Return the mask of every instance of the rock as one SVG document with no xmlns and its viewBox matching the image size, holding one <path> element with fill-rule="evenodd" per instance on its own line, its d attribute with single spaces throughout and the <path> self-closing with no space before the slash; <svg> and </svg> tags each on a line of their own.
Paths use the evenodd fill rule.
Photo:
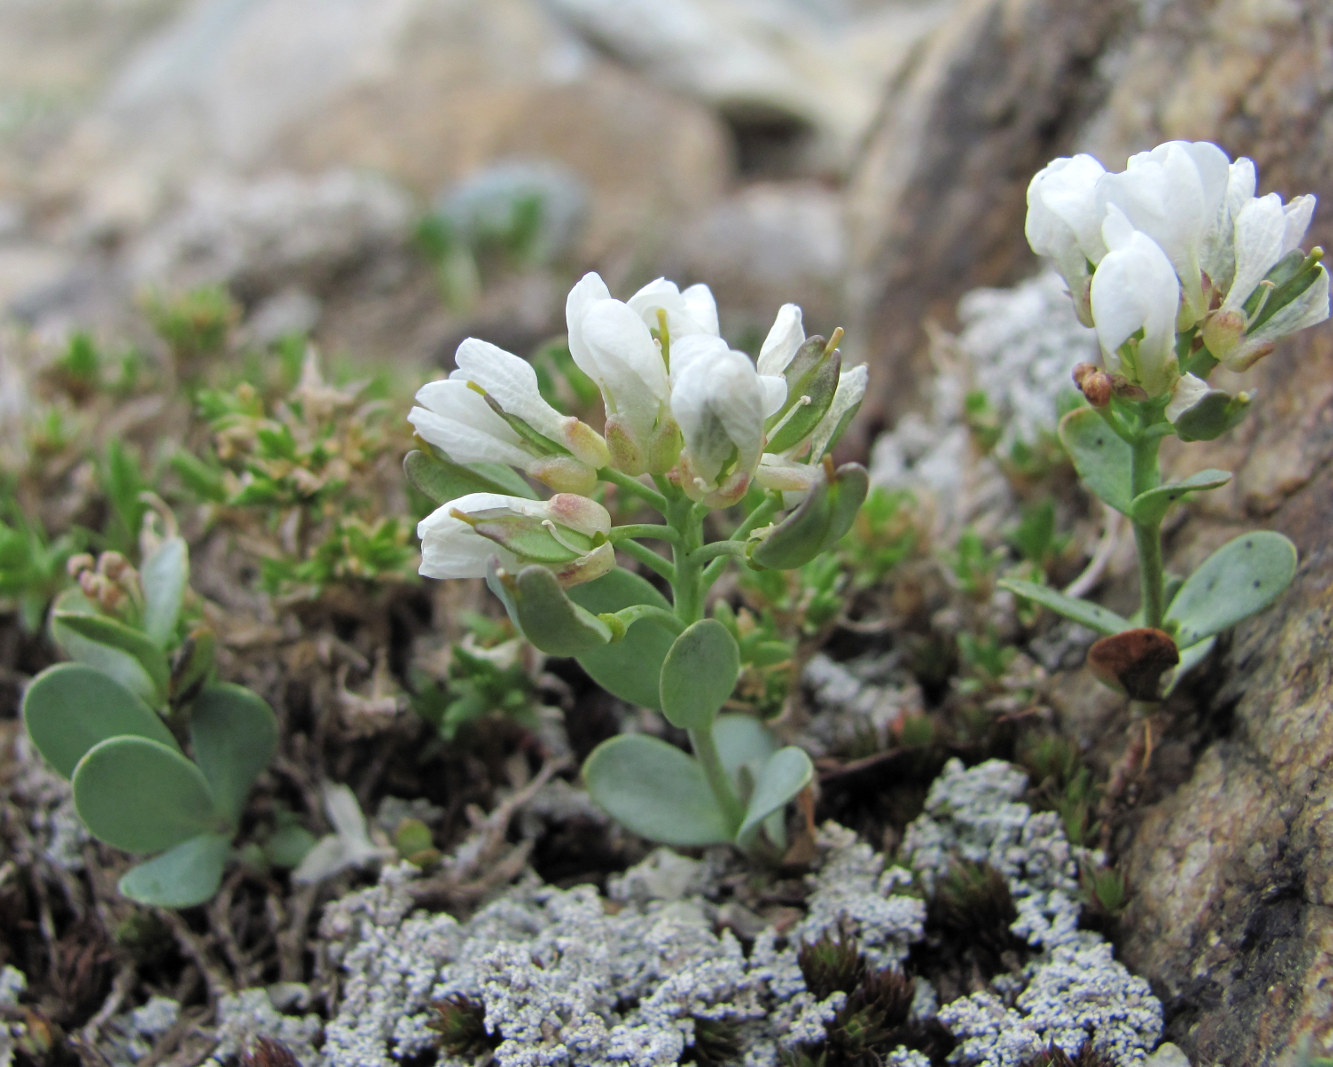
<svg viewBox="0 0 1333 1067">
<path fill-rule="evenodd" d="M 1238 626 L 1194 692 L 1197 722 L 1181 726 L 1190 743 L 1161 745 L 1150 770 L 1160 799 L 1140 810 L 1120 843 L 1133 897 L 1123 920 L 1125 962 L 1164 995 L 1167 1035 L 1194 1062 L 1250 1067 L 1276 1064 L 1307 1039 L 1315 1056 L 1333 1052 L 1333 827 L 1326 778 L 1333 751 L 1333 670 L 1327 650 L 1333 629 L 1333 509 L 1333 327 L 1325 324 L 1288 341 L 1245 377 L 1258 397 L 1252 417 L 1226 441 L 1176 450 L 1166 459 L 1171 470 L 1232 467 L 1235 486 L 1200 506 L 1167 546 L 1170 564 L 1184 571 L 1241 529 L 1267 526 L 1294 539 L 1302 561 L 1293 585 L 1271 610 Z M 960 289 L 1019 276 L 1032 264 L 1022 240 L 1025 184 L 1048 159 L 1086 149 L 1117 169 L 1128 154 L 1176 137 L 1210 139 L 1257 162 L 1261 191 L 1314 192 L 1322 202 L 1308 241 L 1328 245 L 1333 237 L 1333 83 L 1329 76 L 1333 10 L 1320 0 L 1188 1 L 1169 3 L 969 2 L 891 97 L 852 190 L 852 259 L 862 287 L 852 294 L 865 326 L 851 333 L 874 342 L 879 403 L 901 411 L 920 382 L 922 311 L 948 319 Z"/>
</svg>

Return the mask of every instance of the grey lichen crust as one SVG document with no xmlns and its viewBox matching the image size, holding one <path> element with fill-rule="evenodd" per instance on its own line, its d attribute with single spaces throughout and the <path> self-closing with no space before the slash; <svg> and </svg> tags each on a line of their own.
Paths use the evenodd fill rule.
<svg viewBox="0 0 1333 1067">
<path fill-rule="evenodd" d="M 1134 976 L 1112 958 L 1111 947 L 1092 932 L 1077 929 L 1078 862 L 1099 859 L 1096 855 L 1070 845 L 1053 813 L 1034 813 L 1018 800 L 1026 783 L 1023 774 L 1009 764 L 993 760 L 967 771 L 954 759 L 931 788 L 923 815 L 908 828 L 903 851 L 927 886 L 947 871 L 951 855 L 988 863 L 1005 875 L 1019 916 L 1010 928 L 1041 951 L 1017 976 L 1007 976 L 987 989 L 941 1007 L 938 1016 L 961 1042 L 950 1062 L 981 1067 L 1012 1067 L 1053 1043 L 1072 1056 L 1086 1042 L 1121 1066 L 1141 1063 L 1160 1037 L 1162 1009 L 1145 980 Z"/>
<path fill-rule="evenodd" d="M 743 861 L 719 849 L 696 861 L 662 850 L 610 883 L 605 897 L 590 885 L 561 890 L 529 877 L 462 924 L 447 915 L 412 911 L 410 866 L 390 866 L 375 887 L 351 894 L 329 907 L 320 929 L 342 977 L 339 1006 L 325 1029 L 321 1056 L 300 1060 L 309 1067 L 392 1067 L 435 1044 L 433 1003 L 458 994 L 482 1006 L 498 1067 L 589 1067 L 674 1065 L 687 1054 L 700 1021 L 724 1020 L 741 1045 L 743 1067 L 777 1067 L 784 1051 L 819 1042 L 846 996 L 840 992 L 819 1001 L 807 988 L 797 959 L 798 947 L 827 933 L 850 933 L 873 968 L 902 967 L 912 944 L 924 936 L 925 908 L 908 869 L 892 866 L 850 831 L 830 823 L 819 830 L 819 868 L 810 876 L 805 915 L 784 932 L 765 927 L 747 950 L 721 919 L 716 889 Z M 966 771 L 955 761 L 931 791 L 924 814 L 909 829 L 904 845 L 918 885 L 932 886 L 959 856 L 989 862 L 1006 876 L 1020 916 L 1014 927 L 1038 952 L 1021 974 L 999 976 L 989 989 L 947 1004 L 937 1014 L 961 1041 L 951 1059 L 961 1066 L 1011 1067 L 1052 1041 L 1073 1054 L 1087 1039 L 1122 1066 L 1140 1063 L 1160 1031 L 1160 1008 L 1143 981 L 1130 976 L 1095 935 L 1076 929 L 1078 850 L 1071 848 L 1053 815 L 1035 814 L 1020 802 L 1023 774 L 997 761 Z M 936 1014 L 930 983 L 918 980 L 914 1016 Z M 906 1067 L 927 1067 L 921 1054 L 904 1048 L 889 1053 L 886 1062 Z M 463 1067 L 474 1060 L 445 1056 L 442 1067 Z"/>
</svg>

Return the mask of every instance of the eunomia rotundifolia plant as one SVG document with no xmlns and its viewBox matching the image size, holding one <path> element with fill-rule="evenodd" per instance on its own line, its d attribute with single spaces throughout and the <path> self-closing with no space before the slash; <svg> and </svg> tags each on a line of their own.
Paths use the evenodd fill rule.
<svg viewBox="0 0 1333 1067">
<path fill-rule="evenodd" d="M 1124 172 L 1110 173 L 1089 154 L 1057 159 L 1035 176 L 1028 189 L 1027 237 L 1036 253 L 1051 258 L 1066 282 L 1081 322 L 1096 329 L 1104 365 L 1080 364 L 1074 376 L 1089 405 L 1065 415 L 1058 431 L 1080 477 L 1093 493 L 1132 522 L 1139 565 L 1141 607 L 1133 619 L 1031 582 L 1008 580 L 1007 587 L 1101 633 L 1112 643 L 1090 657 L 1098 674 L 1140 700 L 1157 698 L 1161 673 L 1175 665 L 1173 681 L 1206 656 L 1219 633 L 1271 604 L 1295 574 L 1296 552 L 1291 542 L 1277 532 L 1248 532 L 1223 545 L 1182 581 L 1170 579 L 1163 567 L 1161 526 L 1170 509 L 1191 494 L 1228 483 L 1231 473 L 1207 468 L 1178 481 L 1164 482 L 1158 464 L 1158 447 L 1167 435 L 1188 442 L 1213 440 L 1243 420 L 1254 398 L 1247 392 L 1230 393 L 1208 383 L 1217 365 L 1242 373 L 1271 352 L 1279 339 L 1329 317 L 1329 280 L 1319 247 L 1306 254 L 1299 246 L 1313 214 L 1314 196 L 1304 195 L 1285 205 L 1275 192 L 1256 198 L 1255 164 L 1245 157 L 1233 162 L 1214 143 L 1173 141 L 1130 158 Z"/>
<path fill-rule="evenodd" d="M 553 408 L 539 393 L 537 374 L 525 360 L 478 339 L 464 340 L 449 378 L 423 386 L 409 418 L 428 449 L 407 456 L 407 475 L 441 506 L 419 524 L 423 575 L 439 578 L 484 577 L 526 639 L 551 656 L 574 656 L 597 683 L 625 701 L 655 709 L 689 735 L 693 756 L 654 736 L 615 736 L 593 751 L 582 770 L 591 795 L 612 817 L 643 837 L 680 847 L 730 842 L 748 851 L 781 844 L 784 807 L 812 780 L 812 763 L 799 747 L 781 747 L 756 716 L 719 713 L 736 685 L 741 665 L 738 644 L 724 622 L 707 614 L 706 596 L 731 559 L 756 568 L 795 569 L 828 549 L 849 529 L 867 490 L 866 471 L 853 463 L 835 469 L 828 454 L 861 402 L 867 382 L 864 365 L 842 372 L 837 338 L 805 337 L 800 308 L 784 305 L 754 361 L 720 338 L 715 300 L 705 285 L 684 289 L 660 278 L 625 301 L 614 299 L 598 274 L 588 274 L 570 292 L 566 306 L 569 354 L 600 390 L 606 413 L 602 431 Z M 660 515 L 661 522 L 616 525 L 599 499 L 606 488 Z M 617 550 L 662 577 L 671 598 L 617 562 Z M 710 539 L 711 519 L 725 524 L 732 508 L 744 511 L 725 536 Z M 539 498 L 521 473 L 555 492 Z"/>
<path fill-rule="evenodd" d="M 105 843 L 131 853 L 161 853 L 126 872 L 118 884 L 123 895 L 146 904 L 179 908 L 205 902 L 217 892 L 250 788 L 277 748 L 278 724 L 270 705 L 247 688 L 211 681 L 214 640 L 209 630 L 198 626 L 186 634 L 182 613 L 189 582 L 188 550 L 183 538 L 169 535 L 146 552 L 138 571 L 118 552 L 72 558 L 70 564 L 80 583 L 56 598 L 50 623 L 53 640 L 72 661 L 53 665 L 36 676 L 23 694 L 22 715 L 30 740 L 54 770 L 71 781 L 76 812 L 90 832 Z"/>
</svg>

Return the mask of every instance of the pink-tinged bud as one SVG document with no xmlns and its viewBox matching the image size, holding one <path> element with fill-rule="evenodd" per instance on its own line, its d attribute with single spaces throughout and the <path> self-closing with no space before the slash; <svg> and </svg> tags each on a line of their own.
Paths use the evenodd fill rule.
<svg viewBox="0 0 1333 1067">
<path fill-rule="evenodd" d="M 610 462 L 610 454 L 606 441 L 589 426 L 576 418 L 569 416 L 563 422 L 562 442 L 574 457 L 594 470 L 607 466 Z"/>
<path fill-rule="evenodd" d="M 1229 309 L 1216 312 L 1208 318 L 1204 325 L 1202 333 L 1203 339 L 1211 354 L 1220 362 L 1226 362 L 1228 357 L 1242 345 L 1245 339 L 1247 322 L 1244 313 L 1237 309 Z"/>
<path fill-rule="evenodd" d="M 1097 371 L 1084 377 L 1080 383 L 1080 388 L 1090 405 L 1096 408 L 1102 408 L 1108 405 L 1114 392 L 1114 387 L 1111 376 L 1102 371 Z"/>
<path fill-rule="evenodd" d="M 608 447 L 611 465 L 621 472 L 636 476 L 647 472 L 648 468 L 647 458 L 635 438 L 629 426 L 618 416 L 608 416 L 604 429 L 604 435 Z"/>
<path fill-rule="evenodd" d="M 565 493 L 590 493 L 597 484 L 597 476 L 594 470 L 570 456 L 559 456 L 553 455 L 531 461 L 528 471 L 532 476 L 554 490 Z"/>
</svg>

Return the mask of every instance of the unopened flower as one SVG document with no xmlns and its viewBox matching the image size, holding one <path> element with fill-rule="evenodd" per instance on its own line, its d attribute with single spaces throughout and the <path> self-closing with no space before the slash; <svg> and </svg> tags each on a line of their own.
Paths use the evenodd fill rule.
<svg viewBox="0 0 1333 1067">
<path fill-rule="evenodd" d="M 625 302 L 640 317 L 651 330 L 660 329 L 659 310 L 665 321 L 669 340 L 699 333 L 716 337 L 720 334 L 716 303 L 709 287 L 703 284 L 695 284 L 682 291 L 675 283 L 662 277 L 644 286 Z"/>
<path fill-rule="evenodd" d="M 1028 187 L 1025 231 L 1030 245 L 1037 254 L 1051 258 L 1067 285 L 1080 321 L 1085 325 L 1092 326 L 1089 289 L 1093 269 L 1106 252 L 1101 232 L 1104 210 L 1096 195 L 1097 183 L 1106 173 L 1102 164 L 1090 155 L 1082 154 L 1073 157 L 1056 159 L 1034 177 Z"/>
<path fill-rule="evenodd" d="M 731 348 L 722 339 L 692 334 L 673 344 L 673 363 L 671 409 L 682 435 L 683 447 L 680 456 L 681 483 L 687 494 L 714 507 L 727 506 L 739 500 L 749 486 L 762 452 L 765 418 L 782 398 L 780 394 L 767 390 L 750 358 Z"/>
<path fill-rule="evenodd" d="M 514 466 L 560 491 L 586 492 L 596 484 L 596 470 L 610 461 L 605 442 L 593 429 L 574 417 L 561 415 L 540 396 L 535 372 L 526 361 L 484 341 L 469 338 L 460 345 L 456 359 L 458 367 L 448 379 L 427 384 L 415 395 L 418 403 L 407 416 L 420 436 L 458 463 L 496 462 Z"/>
<path fill-rule="evenodd" d="M 498 558 L 500 566 L 513 571 L 532 563 L 548 567 L 566 584 L 587 581 L 604 574 L 615 566 L 614 551 L 607 539 L 611 528 L 610 516 L 602 506 L 589 498 L 572 494 L 557 494 L 545 501 L 487 493 L 474 493 L 447 502 L 418 524 L 418 535 L 422 543 L 421 575 L 435 579 L 485 577 L 490 560 Z"/>
<path fill-rule="evenodd" d="M 1168 392 L 1180 374 L 1175 354 L 1176 320 L 1180 291 L 1173 265 L 1155 241 L 1132 226 L 1124 214 L 1111 205 L 1103 226 L 1103 236 L 1108 249 L 1093 275 L 1090 293 L 1092 316 L 1107 368 L 1114 375 L 1122 375 L 1129 384 L 1141 387 L 1151 397 Z"/>
<path fill-rule="evenodd" d="M 605 436 L 614 466 L 628 473 L 664 473 L 674 462 L 678 440 L 669 405 L 671 391 L 663 353 L 642 316 L 624 302 L 613 299 L 601 277 L 592 272 L 578 282 L 568 296 L 566 307 L 569 347 L 574 363 L 598 385 L 606 408 Z"/>
</svg>

